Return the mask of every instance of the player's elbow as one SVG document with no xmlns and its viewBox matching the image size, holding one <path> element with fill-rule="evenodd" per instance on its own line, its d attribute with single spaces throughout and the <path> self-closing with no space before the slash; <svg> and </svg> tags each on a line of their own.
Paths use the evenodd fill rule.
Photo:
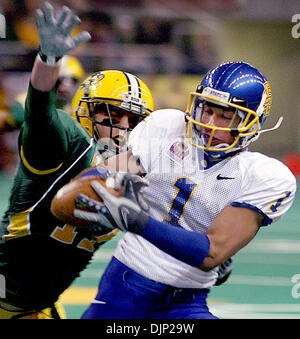
<svg viewBox="0 0 300 339">
<path fill-rule="evenodd" d="M 227 255 L 222 249 L 222 248 L 215 246 L 213 242 L 211 242 L 210 247 L 209 253 L 208 254 L 204 259 L 200 267 L 203 271 L 209 271 L 213 269 L 225 261 L 227 257 Z"/>
<path fill-rule="evenodd" d="M 218 264 L 216 260 L 214 258 L 210 257 L 206 257 L 203 261 L 200 267 L 201 270 L 206 271 L 206 272 L 211 270 L 217 266 L 218 266 Z"/>
</svg>

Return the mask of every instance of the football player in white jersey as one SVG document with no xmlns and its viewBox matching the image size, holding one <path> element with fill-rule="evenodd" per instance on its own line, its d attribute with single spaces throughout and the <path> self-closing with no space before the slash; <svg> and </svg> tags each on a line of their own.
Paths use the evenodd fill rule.
<svg viewBox="0 0 300 339">
<path fill-rule="evenodd" d="M 275 129 L 280 125 L 281 119 L 274 128 L 263 131 L 262 127 L 270 112 L 272 96 L 269 82 L 255 67 L 243 62 L 229 62 L 217 66 L 208 72 L 195 92 L 191 94 L 187 112 L 171 109 L 159 110 L 151 114 L 132 131 L 129 141 L 130 152 L 107 160 L 106 167 L 118 171 L 110 175 L 116 189 L 123 183 L 126 188 L 123 198 L 114 197 L 95 181 L 91 184 L 104 203 L 96 202 L 83 195 L 76 197 L 81 206 L 89 207 L 89 212 L 78 209 L 73 213 L 77 216 L 112 228 L 117 227 L 126 232 L 118 245 L 113 257 L 101 279 L 97 296 L 84 314 L 82 318 L 115 318 L 188 319 L 216 318 L 208 310 L 206 302 L 207 295 L 217 280 L 218 267 L 249 243 L 261 228 L 270 225 L 284 215 L 291 206 L 295 197 L 296 181 L 289 169 L 279 161 L 248 149 L 249 144 L 260 136 L 263 132 Z M 122 161 L 130 159 L 123 167 Z"/>
</svg>

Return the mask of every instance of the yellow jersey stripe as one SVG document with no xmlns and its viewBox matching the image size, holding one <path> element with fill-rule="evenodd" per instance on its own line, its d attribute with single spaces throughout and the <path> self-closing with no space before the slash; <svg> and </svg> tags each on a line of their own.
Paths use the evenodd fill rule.
<svg viewBox="0 0 300 339">
<path fill-rule="evenodd" d="M 62 162 L 58 167 L 52 169 L 44 170 L 38 170 L 31 166 L 26 159 L 24 154 L 23 147 L 22 145 L 21 148 L 20 155 L 23 162 L 27 169 L 33 173 L 39 175 L 46 175 L 54 172 L 58 170 L 63 164 Z"/>
</svg>

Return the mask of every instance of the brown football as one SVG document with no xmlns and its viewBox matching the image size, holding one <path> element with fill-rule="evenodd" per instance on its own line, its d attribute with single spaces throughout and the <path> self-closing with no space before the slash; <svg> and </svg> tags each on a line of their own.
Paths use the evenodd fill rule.
<svg viewBox="0 0 300 339">
<path fill-rule="evenodd" d="M 59 190 L 54 197 L 51 204 L 51 210 L 54 216 L 65 223 L 70 225 L 75 226 L 83 227 L 92 224 L 88 221 L 77 218 L 73 214 L 75 207 L 75 200 L 78 194 L 82 193 L 93 199 L 98 201 L 102 201 L 100 197 L 96 193 L 90 184 L 94 180 L 98 181 L 102 185 L 112 194 L 115 196 L 120 197 L 123 192 L 123 188 L 120 190 L 115 190 L 107 181 L 101 177 L 96 175 L 89 175 L 81 177 L 79 175 L 73 179 Z"/>
</svg>

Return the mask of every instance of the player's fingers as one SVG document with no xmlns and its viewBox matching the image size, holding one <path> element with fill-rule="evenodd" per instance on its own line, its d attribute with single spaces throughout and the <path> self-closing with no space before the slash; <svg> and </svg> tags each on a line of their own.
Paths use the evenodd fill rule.
<svg viewBox="0 0 300 339">
<path fill-rule="evenodd" d="M 123 196 L 129 199 L 133 199 L 135 196 L 135 190 L 133 184 L 131 180 L 124 180 L 123 185 L 124 183 L 125 188 L 123 194 Z"/>
<path fill-rule="evenodd" d="M 79 194 L 76 196 L 75 203 L 76 208 L 81 209 L 85 209 L 96 212 L 101 210 L 104 206 L 105 207 L 103 203 L 97 201 L 92 199 L 87 196 L 83 194 Z"/>
<path fill-rule="evenodd" d="M 60 27 L 64 24 L 67 17 L 71 12 L 70 8 L 66 7 L 68 6 L 63 6 L 61 12 L 61 13 L 58 19 L 57 20 L 57 26 Z"/>
<path fill-rule="evenodd" d="M 142 180 L 134 184 L 134 188 L 136 192 L 139 192 L 143 190 L 144 188 L 149 186 L 149 182 L 146 180 Z"/>
<path fill-rule="evenodd" d="M 38 29 L 40 29 L 45 25 L 45 21 L 44 14 L 42 11 L 43 10 L 37 9 L 36 12 L 36 21 Z"/>
<path fill-rule="evenodd" d="M 84 220 L 91 221 L 91 223 L 98 223 L 99 221 L 99 217 L 97 213 L 90 212 L 84 211 L 83 211 L 80 209 L 74 209 L 73 214 L 76 218 L 82 219 Z"/>
<path fill-rule="evenodd" d="M 139 194 L 135 197 L 137 197 L 137 200 L 139 205 L 145 212 L 149 211 L 149 205 L 147 201 L 143 195 L 141 194 Z"/>
<path fill-rule="evenodd" d="M 68 23 L 64 25 L 64 29 L 69 32 L 71 32 L 74 26 L 79 25 L 81 22 L 80 18 L 77 16 L 75 15 L 71 17 Z"/>
<path fill-rule="evenodd" d="M 124 181 L 124 177 L 125 173 L 123 172 L 116 172 L 113 177 L 114 179 L 114 189 L 118 190 L 119 188 L 120 190 Z"/>
<path fill-rule="evenodd" d="M 91 222 L 91 224 L 95 224 L 95 223 L 106 227 L 110 229 L 115 229 L 116 227 L 111 224 L 111 223 L 104 215 L 96 213 L 88 212 L 83 211 L 79 209 L 74 209 L 73 214 L 76 217 L 80 219 L 86 220 Z"/>
<path fill-rule="evenodd" d="M 149 183 L 147 179 L 140 177 L 141 176 L 129 172 L 125 174 L 124 179 L 128 181 L 131 181 L 135 187 L 149 186 Z"/>
<path fill-rule="evenodd" d="M 44 10 L 45 18 L 46 23 L 53 25 L 54 25 L 55 21 L 54 14 L 54 9 L 52 5 L 48 2 L 46 2 L 44 6 Z"/>
<path fill-rule="evenodd" d="M 123 176 L 123 184 L 125 187 L 125 195 L 130 194 L 128 193 L 133 193 L 135 189 L 134 188 L 134 181 L 135 179 L 133 175 L 132 177 L 132 173 L 125 173 Z"/>
<path fill-rule="evenodd" d="M 103 199 L 105 205 L 105 201 L 108 200 L 113 201 L 115 197 L 110 194 L 100 183 L 95 180 L 94 179 L 91 183 L 92 188 L 93 188 L 99 197 Z"/>
<path fill-rule="evenodd" d="M 80 33 L 73 38 L 74 45 L 75 47 L 73 48 L 75 48 L 82 43 L 89 41 L 91 39 L 91 35 L 86 31 L 84 31 Z"/>
<path fill-rule="evenodd" d="M 123 177 L 125 182 L 126 181 L 130 181 L 134 182 L 138 180 L 139 176 L 135 174 L 130 172 L 126 172 L 127 173 L 124 173 Z"/>
</svg>

